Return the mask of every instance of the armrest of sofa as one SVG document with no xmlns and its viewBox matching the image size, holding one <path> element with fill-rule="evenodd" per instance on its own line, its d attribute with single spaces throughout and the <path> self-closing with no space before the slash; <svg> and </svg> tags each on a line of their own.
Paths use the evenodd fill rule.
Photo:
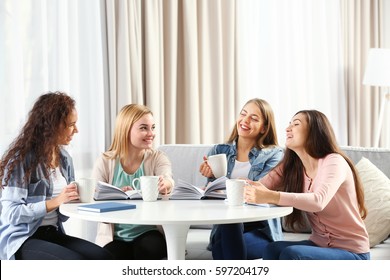
<svg viewBox="0 0 390 280">
<path fill-rule="evenodd" d="M 362 157 L 366 158 L 370 161 L 383 172 L 386 176 L 390 178 L 390 149 L 382 148 L 363 147 L 343 146 L 342 149 L 352 161 L 356 164 L 360 161 Z"/>
</svg>

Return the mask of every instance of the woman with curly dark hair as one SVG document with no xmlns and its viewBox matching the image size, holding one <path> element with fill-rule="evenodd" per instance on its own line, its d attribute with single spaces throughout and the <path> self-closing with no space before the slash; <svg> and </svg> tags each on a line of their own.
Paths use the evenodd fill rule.
<svg viewBox="0 0 390 280">
<path fill-rule="evenodd" d="M 60 205 L 79 198 L 77 186 L 71 183 L 75 178 L 72 158 L 63 147 L 70 143 L 74 134 L 78 132 L 76 124 L 78 118 L 74 100 L 64 93 L 56 92 L 42 95 L 38 98 L 28 116 L 27 121 L 19 134 L 2 157 L 0 164 L 0 177 L 3 190 L 1 199 L 2 209 L 0 220 L 0 259 L 111 259 L 111 255 L 104 249 L 88 241 L 66 235 L 63 231 L 61 223 L 68 218 L 59 213 L 58 209 Z"/>
</svg>

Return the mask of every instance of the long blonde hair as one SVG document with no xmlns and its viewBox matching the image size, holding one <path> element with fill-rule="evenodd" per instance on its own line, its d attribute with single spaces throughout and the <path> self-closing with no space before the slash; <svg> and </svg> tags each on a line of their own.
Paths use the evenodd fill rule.
<svg viewBox="0 0 390 280">
<path fill-rule="evenodd" d="M 272 146 L 278 146 L 278 140 L 276 130 L 275 120 L 273 111 L 269 103 L 262 99 L 257 98 L 253 98 L 246 102 L 243 107 L 250 103 L 255 104 L 259 109 L 261 113 L 264 120 L 264 126 L 265 132 L 259 134 L 256 140 L 256 148 L 264 148 Z M 238 139 L 239 135 L 238 136 L 237 124 L 235 123 L 231 133 L 227 140 L 227 143 L 232 143 Z"/>
<path fill-rule="evenodd" d="M 104 156 L 111 159 L 118 158 L 122 160 L 128 155 L 129 151 L 129 136 L 134 123 L 136 122 L 144 116 L 148 114 L 153 115 L 152 111 L 147 107 L 143 105 L 139 104 L 130 104 L 124 106 L 120 111 L 116 119 L 114 134 L 112 143 L 110 147 L 104 154 Z"/>
</svg>

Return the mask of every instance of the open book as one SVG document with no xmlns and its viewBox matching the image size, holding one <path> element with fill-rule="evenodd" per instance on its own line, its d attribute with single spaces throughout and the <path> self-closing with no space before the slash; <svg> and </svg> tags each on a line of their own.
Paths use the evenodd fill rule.
<svg viewBox="0 0 390 280">
<path fill-rule="evenodd" d="M 137 199 L 142 199 L 142 197 L 138 190 L 130 190 L 125 192 L 120 189 L 120 188 L 104 182 L 100 181 L 98 181 L 96 187 L 94 195 L 94 199 L 98 201 L 101 200 L 116 200 Z"/>
<path fill-rule="evenodd" d="M 193 185 L 180 179 L 176 182 L 175 186 L 171 195 L 169 199 L 176 200 L 184 200 L 189 199 L 187 200 L 206 199 L 226 199 L 226 191 L 225 193 L 226 187 L 225 182 L 228 178 L 225 176 L 222 177 L 218 178 L 208 184 L 204 189 Z"/>
</svg>

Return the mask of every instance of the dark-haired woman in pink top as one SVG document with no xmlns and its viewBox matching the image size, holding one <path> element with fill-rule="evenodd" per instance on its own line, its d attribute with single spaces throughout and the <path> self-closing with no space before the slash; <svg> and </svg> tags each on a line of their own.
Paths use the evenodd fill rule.
<svg viewBox="0 0 390 280">
<path fill-rule="evenodd" d="M 312 228 L 312 233 L 309 240 L 297 241 L 278 241 L 268 244 L 263 254 L 263 259 L 346 260 L 370 260 L 369 238 L 363 221 L 367 213 L 364 203 L 364 194 L 362 184 L 352 162 L 341 150 L 337 144 L 333 130 L 327 117 L 321 112 L 314 110 L 305 110 L 295 114 L 286 130 L 286 149 L 284 157 L 278 166 L 277 166 L 258 182 L 251 181 L 245 192 L 246 201 L 250 203 L 269 203 L 284 206 L 294 206 L 294 212 L 285 219 L 290 228 L 303 223 L 303 212 L 305 212 Z"/>
</svg>

